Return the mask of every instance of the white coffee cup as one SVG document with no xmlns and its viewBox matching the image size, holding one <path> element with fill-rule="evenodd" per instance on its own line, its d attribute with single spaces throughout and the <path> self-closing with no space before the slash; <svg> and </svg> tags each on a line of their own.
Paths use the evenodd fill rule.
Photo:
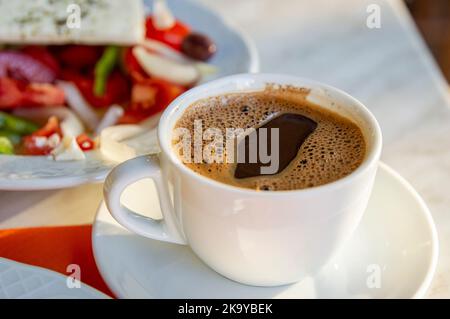
<svg viewBox="0 0 450 319">
<path fill-rule="evenodd" d="M 318 271 L 350 236 L 358 225 L 366 208 L 373 184 L 381 151 L 382 140 L 380 128 L 375 118 L 364 105 L 344 92 L 326 85 L 292 76 L 272 74 L 242 74 L 224 78 L 204 84 L 190 90 L 172 102 L 161 117 L 158 130 L 158 138 L 161 148 L 161 154 L 135 158 L 116 167 L 107 177 L 104 187 L 104 195 L 107 207 L 114 218 L 122 225 L 131 231 L 152 239 L 188 245 L 210 267 L 224 276 L 241 283 L 260 286 L 271 286 L 292 283 Z M 199 99 L 221 94 L 262 90 L 267 83 L 299 87 L 311 89 L 307 99 L 353 120 L 361 129 L 366 141 L 366 155 L 361 165 L 349 175 L 336 181 L 320 186 L 301 190 L 281 191 L 258 191 L 231 186 L 200 175 L 185 166 L 172 148 L 172 135 L 174 126 L 187 107 Z M 121 194 L 128 185 L 145 178 L 153 179 L 158 190 L 163 219 L 158 221 L 134 213 L 120 203 Z"/>
</svg>

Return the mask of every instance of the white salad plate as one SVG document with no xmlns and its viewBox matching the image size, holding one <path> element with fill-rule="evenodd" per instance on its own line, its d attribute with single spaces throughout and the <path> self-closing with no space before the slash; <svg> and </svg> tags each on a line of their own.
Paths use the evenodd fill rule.
<svg viewBox="0 0 450 319">
<path fill-rule="evenodd" d="M 83 161 L 57 162 L 42 156 L 14 156 L 0 155 L 0 190 L 36 190 L 65 188 L 92 182 L 102 182 L 107 174 L 116 163 L 107 159 L 98 151 L 94 151 L 87 154 L 87 159 Z M 218 49 L 216 55 L 208 62 L 217 67 L 218 72 L 203 79 L 203 82 L 229 75 L 238 73 L 257 72 L 259 68 L 259 60 L 255 46 L 246 35 L 226 21 L 216 12 L 194 0 L 187 0 L 179 1 L 169 0 L 168 5 L 176 17 L 190 25 L 192 29 L 206 34 L 214 40 Z M 146 6 L 149 13 L 152 6 L 152 0 L 145 0 Z"/>
<path fill-rule="evenodd" d="M 89 286 L 82 283 L 78 286 L 69 279 L 70 283 L 68 286 L 68 277 L 62 275 L 53 271 L 12 261 L 4 258 L 0 258 L 0 299 L 110 299 L 109 297 Z"/>
<path fill-rule="evenodd" d="M 360 225 L 352 237 L 345 245 L 316 275 L 295 284 L 276 287 L 256 287 L 243 285 L 225 278 L 213 271 L 197 258 L 187 246 L 165 243 L 145 238 L 129 232 L 117 223 L 110 215 L 104 203 L 99 208 L 93 230 L 93 246 L 96 262 L 103 277 L 116 296 L 123 298 L 323 298 L 419 298 L 424 297 L 434 275 L 438 258 L 438 241 L 436 229 L 430 212 L 424 202 L 414 189 L 399 175 L 384 164 L 380 164 L 371 198 L 367 209 Z M 157 194 L 150 181 L 144 180 L 130 186 L 122 196 L 123 204 L 138 212 L 156 218 L 161 216 Z"/>
</svg>

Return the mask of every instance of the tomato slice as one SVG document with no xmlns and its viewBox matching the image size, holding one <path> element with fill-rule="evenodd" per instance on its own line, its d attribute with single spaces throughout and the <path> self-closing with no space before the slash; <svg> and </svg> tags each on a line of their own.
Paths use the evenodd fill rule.
<svg viewBox="0 0 450 319">
<path fill-rule="evenodd" d="M 62 106 L 65 102 L 65 96 L 64 91 L 60 88 L 56 86 L 50 84 L 40 83 L 31 83 L 25 87 L 23 94 L 22 105 L 25 106 Z"/>
<path fill-rule="evenodd" d="M 31 156 L 49 155 L 53 149 L 53 148 L 48 145 L 39 145 L 39 141 L 38 143 L 39 137 L 33 136 L 27 136 L 22 139 L 22 144 L 20 152 L 20 154 Z"/>
<path fill-rule="evenodd" d="M 22 93 L 19 87 L 18 82 L 12 79 L 6 78 L 0 78 L 0 109 L 12 109 L 21 105 L 22 99 Z"/>
<path fill-rule="evenodd" d="M 172 28 L 161 30 L 156 29 L 154 26 L 152 17 L 151 16 L 146 19 L 146 38 L 152 39 L 160 41 L 168 45 L 177 50 L 181 51 L 181 46 L 184 39 L 191 31 L 189 27 L 183 23 L 177 20 Z"/>
<path fill-rule="evenodd" d="M 96 96 L 93 91 L 94 79 L 93 75 L 86 76 L 70 70 L 63 70 L 62 74 L 62 78 L 67 81 L 73 82 L 78 88 L 88 103 L 92 106 L 98 108 L 108 107 L 114 104 L 123 102 L 129 99 L 130 87 L 128 79 L 119 71 L 114 71 L 109 77 L 106 86 L 105 92 L 103 96 Z"/>
<path fill-rule="evenodd" d="M 104 48 L 101 46 L 77 45 L 66 45 L 56 50 L 56 55 L 60 62 L 65 66 L 77 69 L 88 68 L 95 66 L 95 65 L 100 58 L 102 54 Z"/>
<path fill-rule="evenodd" d="M 65 104 L 65 94 L 60 88 L 51 84 L 43 83 L 31 83 L 29 84 L 8 78 L 0 78 L 0 109 L 12 109 L 23 106 L 59 106 Z"/>
<path fill-rule="evenodd" d="M 56 133 L 62 139 L 62 130 L 61 130 L 58 118 L 54 116 L 50 117 L 45 125 L 37 131 L 30 135 L 23 137 L 22 142 L 21 153 L 25 155 L 31 155 L 35 156 L 42 155 L 49 155 L 54 148 L 47 143 L 43 143 L 39 140 L 42 138 L 48 138 Z"/>
<path fill-rule="evenodd" d="M 186 90 L 186 88 L 176 85 L 175 85 L 163 80 L 155 78 L 151 78 L 139 83 L 134 84 L 132 91 L 132 99 L 129 106 L 120 120 L 119 123 L 124 124 L 133 124 L 138 123 L 153 115 L 158 113 L 165 109 L 172 101 Z"/>
<path fill-rule="evenodd" d="M 158 91 L 157 87 L 153 85 L 149 85 L 148 83 L 140 82 L 142 83 L 137 83 L 133 85 L 132 89 L 131 98 L 132 108 L 139 109 L 143 110 L 151 108 L 156 104 L 156 100 Z"/>
<path fill-rule="evenodd" d="M 123 115 L 120 119 L 118 123 L 119 124 L 137 124 L 143 121 L 149 117 L 149 116 L 146 115 L 142 113 L 140 113 L 136 111 L 130 110 L 126 110 Z"/>
<path fill-rule="evenodd" d="M 138 82 L 144 81 L 144 80 L 149 78 L 148 74 L 145 71 L 137 60 L 132 52 L 132 47 L 125 49 L 123 55 L 122 64 L 123 62 L 123 68 L 126 72 L 133 80 L 133 81 Z"/>
<path fill-rule="evenodd" d="M 83 151 L 89 151 L 94 149 L 95 147 L 95 143 L 88 135 L 83 133 L 76 138 L 76 140 L 78 144 Z"/>
</svg>

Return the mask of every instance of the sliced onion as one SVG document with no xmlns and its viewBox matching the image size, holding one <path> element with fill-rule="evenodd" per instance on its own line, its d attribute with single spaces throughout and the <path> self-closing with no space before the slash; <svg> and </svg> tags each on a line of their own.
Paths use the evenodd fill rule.
<svg viewBox="0 0 450 319">
<path fill-rule="evenodd" d="M 189 58 L 182 54 L 181 52 L 177 51 L 171 47 L 162 42 L 156 40 L 150 39 L 146 39 L 140 43 L 141 46 L 148 50 L 173 60 L 174 61 L 181 63 L 189 63 L 191 62 Z"/>
<path fill-rule="evenodd" d="M 101 134 L 100 145 L 101 153 L 107 158 L 113 161 L 122 162 L 140 155 L 150 154 L 159 152 L 159 145 L 157 139 L 157 129 L 148 130 L 139 125 L 117 125 L 104 129 Z"/>
<path fill-rule="evenodd" d="M 140 46 L 133 48 L 133 54 L 141 66 L 148 74 L 168 81 L 177 84 L 184 86 L 192 85 L 200 79 L 200 73 L 196 67 L 191 64 L 187 64 L 172 60 L 149 51 Z"/>
<path fill-rule="evenodd" d="M 19 108 L 14 110 L 13 114 L 17 116 L 22 117 L 34 121 L 41 122 L 45 123 L 50 116 L 55 116 L 62 122 L 60 124 L 63 135 L 69 137 L 75 137 L 81 134 L 85 131 L 82 123 L 75 113 L 69 109 L 63 106 L 59 107 L 53 107 L 31 108 Z"/>
<path fill-rule="evenodd" d="M 45 143 L 54 143 L 54 148 L 51 154 L 54 160 L 58 161 L 85 160 L 85 155 L 76 142 L 76 137 L 83 133 L 85 130 L 83 124 L 76 115 L 76 114 L 66 107 L 62 106 L 60 107 L 25 108 L 21 108 L 14 110 L 13 114 L 33 121 L 44 122 L 48 120 L 51 116 L 55 116 L 59 119 L 63 137 L 62 141 L 56 141 L 58 135 L 54 134 L 50 138 L 46 139 Z"/>
<path fill-rule="evenodd" d="M 144 133 L 144 128 L 137 125 L 118 125 L 116 126 L 112 126 L 102 130 L 100 137 L 100 150 L 103 155 L 110 160 L 118 162 L 122 162 L 137 156 L 136 150 L 125 143 L 123 141 L 134 136 Z"/>
<path fill-rule="evenodd" d="M 78 89 L 73 83 L 62 81 L 58 81 L 57 83 L 60 88 L 65 92 L 66 99 L 69 106 L 80 118 L 90 130 L 94 130 L 98 126 L 99 120 L 97 115 L 93 108 L 88 104 Z"/>
<path fill-rule="evenodd" d="M 162 42 L 156 40 L 150 39 L 146 39 L 139 44 L 146 49 L 156 53 L 162 56 L 177 62 L 185 64 L 190 64 L 194 66 L 199 72 L 202 76 L 206 76 L 212 74 L 217 73 L 218 69 L 216 66 L 207 63 L 201 62 L 191 59 L 185 55 Z"/>
<path fill-rule="evenodd" d="M 96 129 L 96 135 L 100 135 L 102 131 L 103 130 L 108 127 L 115 125 L 123 114 L 124 114 L 124 111 L 122 107 L 118 105 L 111 105 L 113 106 L 109 107 L 107 111 L 98 125 Z"/>
<path fill-rule="evenodd" d="M 175 25 L 176 21 L 165 0 L 156 0 L 154 1 L 153 10 L 153 26 L 158 30 L 164 30 L 172 28 Z"/>
</svg>

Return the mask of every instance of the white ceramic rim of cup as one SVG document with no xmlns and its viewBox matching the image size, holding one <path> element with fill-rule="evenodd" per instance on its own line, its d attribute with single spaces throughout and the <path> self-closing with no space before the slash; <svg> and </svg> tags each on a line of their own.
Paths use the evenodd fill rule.
<svg viewBox="0 0 450 319">
<path fill-rule="evenodd" d="M 382 147 L 382 136 L 380 127 L 374 115 L 360 102 L 347 93 L 341 90 L 319 82 L 295 76 L 271 73 L 245 73 L 229 76 L 206 83 L 191 89 L 180 96 L 171 103 L 164 112 L 160 119 L 158 130 L 158 138 L 161 149 L 172 163 L 192 178 L 196 179 L 213 187 L 221 188 L 227 191 L 236 192 L 251 196 L 278 196 L 298 194 L 307 194 L 311 192 L 317 192 L 328 191 L 340 187 L 361 175 L 379 160 Z M 224 86 L 229 82 L 256 81 L 271 84 L 291 85 L 294 87 L 319 88 L 336 94 L 353 105 L 356 105 L 364 118 L 371 126 L 373 133 L 373 143 L 364 160 L 358 168 L 348 175 L 335 181 L 321 185 L 309 188 L 293 190 L 259 191 L 252 189 L 243 188 L 219 182 L 199 174 L 185 166 L 172 149 L 172 131 L 175 124 L 186 108 L 190 106 L 192 102 L 186 103 L 185 100 L 192 100 L 192 97 L 200 96 L 193 101 L 209 97 L 216 96 L 218 94 L 205 94 L 209 88 L 216 88 Z M 221 94 L 258 91 L 249 89 L 235 90 L 225 91 Z M 179 113 L 177 118 L 173 121 L 172 117 L 177 112 Z M 174 124 L 169 126 L 170 122 Z"/>
</svg>

